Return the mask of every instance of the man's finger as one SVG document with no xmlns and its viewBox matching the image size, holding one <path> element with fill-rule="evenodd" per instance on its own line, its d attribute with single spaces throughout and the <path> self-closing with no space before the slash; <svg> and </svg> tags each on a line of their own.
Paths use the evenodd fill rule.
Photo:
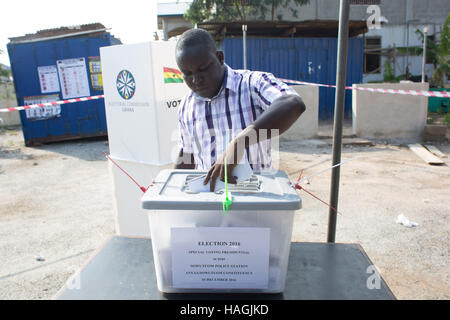
<svg viewBox="0 0 450 320">
<path fill-rule="evenodd" d="M 216 183 L 216 180 L 218 176 L 218 171 L 215 165 L 214 168 L 214 169 L 211 175 L 210 180 L 210 192 L 214 192 Z"/>
<path fill-rule="evenodd" d="M 213 166 L 208 172 L 203 182 L 203 185 L 206 185 L 207 184 L 209 179 L 210 179 L 212 172 L 214 168 Z"/>
<path fill-rule="evenodd" d="M 237 178 L 235 176 L 229 175 L 228 178 L 228 183 L 233 184 L 237 184 Z"/>
<path fill-rule="evenodd" d="M 229 166 L 227 169 L 228 175 L 228 179 L 227 177 L 228 183 L 233 184 L 237 184 L 237 178 L 231 174 L 233 173 L 232 172 L 234 168 L 231 167 L 233 166 Z"/>
<path fill-rule="evenodd" d="M 220 180 L 223 181 L 224 181 L 225 177 L 225 169 L 224 165 L 221 165 L 220 168 Z"/>
</svg>

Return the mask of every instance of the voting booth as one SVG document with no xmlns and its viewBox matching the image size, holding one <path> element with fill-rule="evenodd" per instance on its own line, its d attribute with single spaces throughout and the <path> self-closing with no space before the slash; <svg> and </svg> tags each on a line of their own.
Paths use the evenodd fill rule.
<svg viewBox="0 0 450 320">
<path fill-rule="evenodd" d="M 154 41 L 142 43 L 107 47 L 100 48 L 104 89 L 106 117 L 111 159 L 131 175 L 141 186 L 148 187 L 161 169 L 172 167 L 179 150 L 177 146 L 178 130 L 177 109 L 182 99 L 189 89 L 184 82 L 175 60 L 175 50 L 176 42 L 168 41 Z M 137 185 L 110 161 L 110 169 L 113 177 L 116 208 L 116 230 L 119 235 L 128 236 L 150 236 L 147 216 L 141 207 L 139 199 L 144 195 Z"/>
</svg>

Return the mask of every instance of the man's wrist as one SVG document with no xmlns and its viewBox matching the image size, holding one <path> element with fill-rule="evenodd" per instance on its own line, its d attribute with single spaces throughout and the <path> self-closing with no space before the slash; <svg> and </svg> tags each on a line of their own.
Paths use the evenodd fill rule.
<svg viewBox="0 0 450 320">
<path fill-rule="evenodd" d="M 230 146 L 231 149 L 232 147 L 233 156 L 233 160 L 235 164 L 238 164 L 244 155 L 245 153 L 246 148 L 248 148 L 248 143 L 245 141 L 247 140 L 245 135 L 238 135 L 232 142 Z"/>
<path fill-rule="evenodd" d="M 244 149 L 249 147 L 253 144 L 258 143 L 258 134 L 254 125 L 252 124 L 244 129 L 236 138 L 238 146 L 239 145 L 243 145 Z"/>
</svg>

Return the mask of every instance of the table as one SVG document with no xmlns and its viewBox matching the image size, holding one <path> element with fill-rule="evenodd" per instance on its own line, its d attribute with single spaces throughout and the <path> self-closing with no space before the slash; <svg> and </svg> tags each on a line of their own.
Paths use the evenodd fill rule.
<svg viewBox="0 0 450 320">
<path fill-rule="evenodd" d="M 240 300 L 346 300 L 393 300 L 395 297 L 382 278 L 375 271 L 373 264 L 359 244 L 323 243 L 310 243 L 292 242 L 291 246 L 285 290 L 279 294 L 210 294 L 198 293 L 194 294 L 180 293 L 165 294 L 158 291 L 154 267 L 151 239 L 147 238 L 134 238 L 118 236 L 111 236 L 91 257 L 79 271 L 64 285 L 54 298 L 62 300 L 96 300 L 103 299 L 114 300 L 118 299 L 123 300 L 133 299 L 140 300 Z"/>
</svg>

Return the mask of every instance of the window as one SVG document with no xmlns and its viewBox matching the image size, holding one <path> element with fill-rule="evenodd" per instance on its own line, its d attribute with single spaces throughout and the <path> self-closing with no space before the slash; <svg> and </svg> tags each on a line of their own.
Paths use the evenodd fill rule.
<svg viewBox="0 0 450 320">
<path fill-rule="evenodd" d="M 431 58 L 430 51 L 431 51 L 429 47 L 427 49 L 426 63 L 429 64 L 433 63 L 433 60 Z M 429 35 L 431 36 L 427 36 L 427 40 L 430 40 L 434 42 L 435 40 L 435 35 Z M 428 41 L 427 42 L 428 44 Z"/>
<path fill-rule="evenodd" d="M 370 37 L 365 39 L 365 44 L 364 65 L 364 73 L 381 73 L 381 37 Z"/>
</svg>

